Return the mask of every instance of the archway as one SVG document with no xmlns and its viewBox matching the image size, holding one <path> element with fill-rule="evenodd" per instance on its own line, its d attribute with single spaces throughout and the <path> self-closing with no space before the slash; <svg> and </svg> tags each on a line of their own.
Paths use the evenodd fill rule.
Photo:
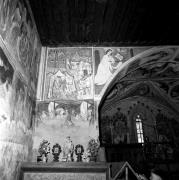
<svg viewBox="0 0 179 180">
<path fill-rule="evenodd" d="M 150 126 L 157 131 L 157 136 L 163 136 L 171 142 L 175 141 L 175 142 L 179 143 L 179 137 L 178 133 L 179 127 L 179 94 L 176 90 L 179 86 L 179 62 L 178 47 L 156 47 L 139 54 L 125 62 L 113 75 L 110 80 L 112 80 L 104 87 L 102 97 L 99 101 L 98 111 L 99 115 L 99 135 L 101 146 L 109 146 L 125 144 L 132 144 L 135 142 L 131 140 L 131 126 L 129 122 L 131 114 L 139 105 L 141 111 L 145 111 L 146 115 L 148 118 L 144 125 Z M 122 141 L 116 141 L 117 136 L 121 133 L 122 130 L 122 136 L 127 136 L 126 141 L 124 137 Z M 151 136 L 151 140 L 154 142 L 153 133 L 147 132 Z M 116 126 L 117 123 L 121 123 L 117 129 Z M 162 119 L 158 117 L 162 114 Z"/>
</svg>

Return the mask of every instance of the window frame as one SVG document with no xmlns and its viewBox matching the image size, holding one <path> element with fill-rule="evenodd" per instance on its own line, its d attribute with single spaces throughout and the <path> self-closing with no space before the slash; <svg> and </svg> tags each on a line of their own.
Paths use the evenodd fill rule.
<svg viewBox="0 0 179 180">
<path fill-rule="evenodd" d="M 142 115 L 139 113 L 138 112 L 135 116 L 134 121 L 135 119 L 135 131 L 136 135 L 137 143 L 143 144 L 144 142 L 144 136 L 145 138 L 144 133 L 143 121 L 142 123 L 143 120 Z"/>
</svg>

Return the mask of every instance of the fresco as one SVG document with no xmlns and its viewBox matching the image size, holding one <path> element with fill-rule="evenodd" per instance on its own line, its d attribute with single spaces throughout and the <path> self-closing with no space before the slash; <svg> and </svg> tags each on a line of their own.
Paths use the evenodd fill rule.
<svg viewBox="0 0 179 180">
<path fill-rule="evenodd" d="M 17 77 L 15 81 L 15 89 L 14 104 L 13 119 L 19 121 L 23 121 L 23 122 L 25 121 L 24 116 L 25 104 L 26 100 L 27 86 L 25 86 L 25 85 L 19 77 Z"/>
<path fill-rule="evenodd" d="M 129 133 L 128 120 L 125 114 L 121 112 L 120 113 L 120 108 L 114 108 L 113 106 L 113 109 L 110 109 L 103 114 L 102 119 L 101 121 L 103 125 L 102 124 L 103 128 L 101 130 L 101 135 L 103 139 L 103 143 L 108 144 L 116 144 L 125 143 L 129 143 Z"/>
<path fill-rule="evenodd" d="M 4 96 L 0 98 L 0 103 L 4 105 L 0 107 L 0 165 L 0 179 L 10 180 L 16 178 L 20 161 L 29 160 L 27 159 L 32 151 L 32 139 L 33 113 L 32 113 L 34 106 L 34 102 L 29 95 L 27 88 L 23 81 L 16 75 L 14 75 L 12 86 L 10 83 L 5 86 L 12 91 L 11 95 L 9 99 L 5 98 L 6 97 L 6 90 L 5 92 L 2 85 L 1 91 Z M 5 103 L 5 100 L 9 100 L 9 103 Z M 6 77 L 12 78 L 13 74 L 12 72 L 11 76 Z M 7 65 L 7 62 L 3 64 Z M 6 66 L 6 72 L 8 69 Z M 3 79 L 2 77 L 1 75 L 1 79 Z M 5 74 L 8 75 L 8 73 Z M 7 113 L 8 110 L 8 115 Z"/>
<path fill-rule="evenodd" d="M 29 160 L 28 159 L 28 150 L 27 146 L 22 145 L 20 144 L 9 142 L 0 142 L 0 178 L 2 180 L 18 180 L 18 173 L 20 166 L 20 162 Z"/>
<path fill-rule="evenodd" d="M 45 61 L 46 59 L 46 67 L 40 71 L 40 76 L 45 76 L 44 82 L 40 82 L 40 87 L 44 86 L 42 92 L 40 94 L 41 100 L 51 100 L 60 99 L 69 100 L 67 99 L 76 100 L 93 99 L 95 95 L 95 97 L 101 97 L 102 90 L 105 86 L 105 84 L 109 83 L 110 79 L 117 69 L 125 62 L 131 58 L 151 48 L 152 47 L 66 47 L 48 48 L 47 46 L 47 53 L 41 58 Z"/>
<path fill-rule="evenodd" d="M 174 119 L 170 119 L 170 118 L 163 114 L 163 112 L 159 111 L 157 115 L 156 116 L 156 126 L 158 134 L 159 141 L 164 142 L 168 142 L 173 140 L 174 139 L 173 135 L 174 136 L 178 138 L 174 132 L 174 131 L 176 127 L 176 130 L 179 126 L 179 123 Z M 175 128 L 172 127 L 173 125 L 174 123 L 176 126 Z"/>
<path fill-rule="evenodd" d="M 46 60 L 47 60 L 47 65 L 45 75 L 46 75 L 45 84 L 45 99 L 70 99 L 77 100 L 89 99 L 93 98 L 93 82 L 92 53 L 92 49 L 90 48 L 55 48 L 53 49 L 49 48 Z"/>
<path fill-rule="evenodd" d="M 11 180 L 16 178 L 19 166 L 19 162 L 27 159 L 32 147 L 32 122 L 30 119 L 32 115 L 31 111 L 34 104 L 28 95 L 24 83 L 17 78 L 14 72 L 14 68 L 12 66 L 9 62 L 3 50 L 0 47 L 0 105 L 1 103 L 0 110 L 0 179 Z"/>
<path fill-rule="evenodd" d="M 11 12 L 10 11 L 11 7 L 10 9 L 10 5 L 11 1 L 9 0 L 2 0 L 0 3 L 0 33 L 4 39 L 4 36 L 5 38 L 6 34 L 8 27 L 9 16 Z"/>
<path fill-rule="evenodd" d="M 157 142 L 163 139 L 167 142 L 173 143 L 174 139 L 177 145 L 178 122 L 177 121 L 179 113 L 178 108 L 178 79 L 179 75 L 178 62 L 178 54 L 179 52 L 177 47 L 160 47 L 147 52 L 130 62 L 122 75 L 119 73 L 115 79 L 111 84 L 111 88 L 106 95 L 105 100 L 101 102 L 100 112 L 100 128 L 101 142 L 105 144 L 116 144 L 130 142 L 128 143 L 135 142 L 135 132 L 132 128 L 131 122 L 127 123 L 127 117 L 132 123 L 134 114 L 139 113 L 144 120 L 143 125 L 144 135 L 148 137 L 152 142 Z M 177 128 L 170 128 L 174 125 Z M 122 114 L 119 112 L 122 108 Z M 117 106 L 120 108 L 118 112 Z"/>
<path fill-rule="evenodd" d="M 37 106 L 36 121 L 34 137 L 34 146 L 33 144 L 34 155 L 33 160 L 36 161 L 38 155 L 37 150 L 39 148 L 40 142 L 44 139 L 48 140 L 52 148 L 55 143 L 59 143 L 62 146 L 67 136 L 70 136 L 72 141 L 73 141 L 74 145 L 81 144 L 86 148 L 88 141 L 92 138 L 98 138 L 98 122 L 94 118 L 95 108 L 93 102 L 88 100 L 89 101 L 70 101 L 60 102 L 56 101 L 46 102 L 40 102 Z M 52 159 L 49 160 L 52 161 Z"/>
<path fill-rule="evenodd" d="M 95 71 L 94 81 L 95 87 L 95 94 L 99 94 L 102 89 L 106 83 L 110 78 L 112 75 L 126 59 L 130 57 L 129 49 L 123 48 L 125 49 L 117 48 L 110 48 L 104 47 L 106 48 L 94 48 L 94 53 Z"/>
<path fill-rule="evenodd" d="M 102 90 L 106 83 L 110 81 L 110 79 L 116 70 L 126 61 L 138 54 L 150 48 L 150 47 L 145 48 L 143 47 L 130 48 L 126 47 L 94 47 L 93 50 L 93 61 L 95 65 L 94 75 L 95 95 L 99 96 Z"/>
<path fill-rule="evenodd" d="M 32 81 L 33 79 L 34 87 L 36 87 L 37 79 L 37 73 L 34 73 L 34 69 L 37 70 L 39 65 L 38 59 L 40 55 L 40 44 L 35 27 L 35 26 L 32 21 L 32 19 L 29 13 L 26 2 L 25 0 L 13 0 L 15 1 L 7 0 L 2 0 L 0 3 L 0 34 L 6 45 L 11 54 L 12 54 L 13 58 L 17 60 L 17 64 L 21 64 L 22 68 L 28 76 L 30 71 L 31 79 Z"/>
<path fill-rule="evenodd" d="M 1 0 L 0 3 L 0 179 L 7 180 L 16 180 L 19 169 L 19 165 L 21 161 L 28 161 L 30 156 L 32 155 L 32 131 L 34 124 L 34 112 L 35 104 L 34 99 L 36 92 L 36 88 L 38 77 L 38 68 L 40 59 L 41 47 L 35 25 L 28 10 L 28 5 L 26 0 Z M 5 54 L 8 55 L 6 58 Z"/>
<path fill-rule="evenodd" d="M 32 98 L 29 91 L 28 90 L 27 85 L 23 82 L 21 77 L 19 76 L 17 76 L 15 80 L 15 86 L 14 101 L 13 99 L 14 105 L 13 114 L 12 119 L 18 122 L 18 121 L 24 124 L 25 128 L 26 129 L 30 129 L 32 128 L 33 120 L 33 116 L 35 109 L 35 102 Z"/>
<path fill-rule="evenodd" d="M 0 123 L 4 122 L 5 121 L 10 121 L 11 105 L 12 86 L 12 82 L 14 73 L 14 69 L 13 68 L 9 62 L 6 56 L 1 48 L 0 49 L 0 105 L 1 103 L 0 110 Z"/>
<path fill-rule="evenodd" d="M 38 43 L 34 49 L 34 57 L 33 57 L 29 68 L 30 76 L 30 83 L 32 88 L 36 90 L 37 86 L 39 73 L 39 69 L 41 54 L 41 47 L 39 45 Z"/>
</svg>

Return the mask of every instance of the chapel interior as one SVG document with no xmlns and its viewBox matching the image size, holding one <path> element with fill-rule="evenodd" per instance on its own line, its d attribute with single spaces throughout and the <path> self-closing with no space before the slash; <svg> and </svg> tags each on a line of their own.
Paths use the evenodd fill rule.
<svg viewBox="0 0 179 180">
<path fill-rule="evenodd" d="M 179 179 L 179 25 L 179 11 L 176 1 L 110 0 L 0 0 L 0 7 L 0 180 L 36 180 L 77 179 L 96 180 L 139 179 L 138 174 L 145 174 L 149 179 L 150 169 L 157 167 L 163 171 L 170 180 Z"/>
</svg>

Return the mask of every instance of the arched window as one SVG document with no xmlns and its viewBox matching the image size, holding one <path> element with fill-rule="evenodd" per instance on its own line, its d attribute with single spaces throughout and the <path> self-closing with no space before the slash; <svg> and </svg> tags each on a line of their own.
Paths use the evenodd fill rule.
<svg viewBox="0 0 179 180">
<path fill-rule="evenodd" d="M 135 120 L 136 125 L 137 135 L 138 144 L 139 143 L 144 143 L 144 137 L 143 132 L 142 121 L 141 117 L 138 113 Z"/>
</svg>

